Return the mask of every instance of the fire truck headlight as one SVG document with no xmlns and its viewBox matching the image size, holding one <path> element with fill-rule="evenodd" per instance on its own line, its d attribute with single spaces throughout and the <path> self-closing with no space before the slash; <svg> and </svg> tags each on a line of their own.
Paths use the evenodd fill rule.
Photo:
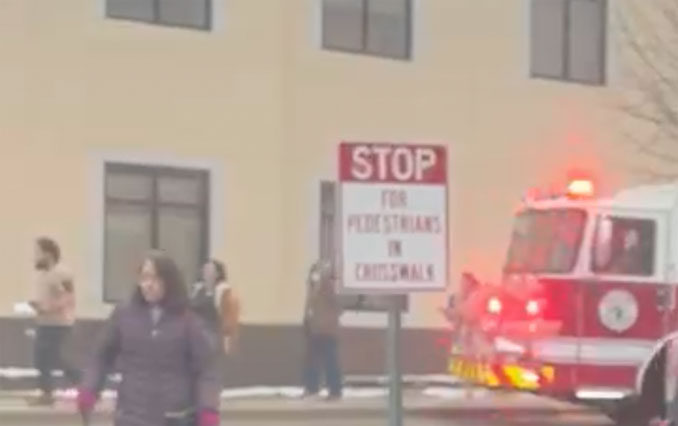
<svg viewBox="0 0 678 426">
<path fill-rule="evenodd" d="M 526 304 L 525 308 L 528 315 L 535 316 L 540 313 L 540 306 L 538 301 L 536 300 L 529 300 Z"/>
<path fill-rule="evenodd" d="M 487 311 L 492 314 L 500 314 L 503 308 L 502 303 L 500 299 L 496 297 L 492 297 L 488 300 L 487 305 Z"/>
</svg>

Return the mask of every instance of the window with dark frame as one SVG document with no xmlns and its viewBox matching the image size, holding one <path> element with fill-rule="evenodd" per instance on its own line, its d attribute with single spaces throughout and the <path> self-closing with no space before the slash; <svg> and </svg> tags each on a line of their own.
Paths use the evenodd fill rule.
<svg viewBox="0 0 678 426">
<path fill-rule="evenodd" d="M 324 49 L 355 53 L 359 53 L 388 58 L 407 60 L 411 58 L 412 42 L 412 0 L 322 0 L 322 44 Z"/>
<path fill-rule="evenodd" d="M 547 78 L 596 85 L 604 85 L 606 80 L 606 60 L 607 0 L 531 0 L 531 76 L 537 78 Z"/>
<path fill-rule="evenodd" d="M 209 237 L 209 172 L 204 170 L 108 163 L 105 167 L 104 230 L 104 302 L 118 302 L 128 297 L 135 283 L 140 262 L 145 252 L 150 249 L 164 249 L 174 258 L 188 282 L 197 279 L 202 262 L 208 257 Z"/>
<path fill-rule="evenodd" d="M 149 23 L 161 25 L 206 30 L 211 30 L 212 0 L 106 0 L 106 16 L 111 18 Z"/>
<path fill-rule="evenodd" d="M 642 219 L 618 217 L 603 217 L 598 220 L 592 255 L 592 269 L 595 273 L 634 276 L 651 277 L 655 272 L 656 240 L 656 221 L 649 219 Z"/>
</svg>

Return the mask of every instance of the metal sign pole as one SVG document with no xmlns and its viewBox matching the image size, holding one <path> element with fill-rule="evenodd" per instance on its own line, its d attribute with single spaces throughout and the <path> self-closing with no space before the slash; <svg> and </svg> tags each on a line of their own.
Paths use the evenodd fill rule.
<svg viewBox="0 0 678 426">
<path fill-rule="evenodd" d="M 389 305 L 387 347 L 387 362 L 389 373 L 389 411 L 388 409 L 389 426 L 403 426 L 403 409 L 401 380 L 400 359 L 399 355 L 400 345 L 401 313 L 399 307 L 397 296 L 393 296 L 390 301 Z"/>
</svg>

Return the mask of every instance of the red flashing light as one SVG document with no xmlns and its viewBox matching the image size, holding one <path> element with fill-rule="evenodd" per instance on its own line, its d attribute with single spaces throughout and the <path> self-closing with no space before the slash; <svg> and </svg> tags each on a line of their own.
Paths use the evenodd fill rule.
<svg viewBox="0 0 678 426">
<path fill-rule="evenodd" d="M 594 195 L 594 185 L 591 180 L 581 179 L 577 179 L 570 182 L 568 186 L 568 195 L 572 197 L 582 197 L 580 198 L 593 197 Z"/>
<path fill-rule="evenodd" d="M 529 300 L 526 305 L 525 309 L 528 314 L 534 316 L 538 315 L 540 311 L 540 307 L 538 301 L 534 300 Z"/>
<path fill-rule="evenodd" d="M 450 347 L 452 340 L 449 336 L 440 336 L 442 337 L 438 337 L 435 341 L 435 345 L 436 347 L 445 349 Z"/>
<path fill-rule="evenodd" d="M 488 300 L 487 305 L 487 311 L 492 314 L 497 314 L 501 313 L 503 307 L 500 299 L 496 297 L 492 297 Z"/>
</svg>

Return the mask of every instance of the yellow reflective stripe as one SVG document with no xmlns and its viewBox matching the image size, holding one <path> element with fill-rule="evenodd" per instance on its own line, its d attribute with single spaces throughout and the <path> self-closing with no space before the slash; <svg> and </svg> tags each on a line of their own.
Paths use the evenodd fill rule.
<svg viewBox="0 0 678 426">
<path fill-rule="evenodd" d="M 500 382 L 499 379 L 492 369 L 489 365 L 486 365 L 485 374 L 485 382 L 488 386 L 492 387 L 496 387 L 500 386 Z"/>
<path fill-rule="evenodd" d="M 473 379 L 473 365 L 470 363 L 466 363 L 464 369 L 464 377 L 468 378 L 467 379 L 472 381 Z"/>
<path fill-rule="evenodd" d="M 456 375 L 458 363 L 459 362 L 455 359 L 450 359 L 448 366 L 448 370 L 451 375 Z"/>
<path fill-rule="evenodd" d="M 510 385 L 518 388 L 522 389 L 520 373 L 519 369 L 515 366 L 506 365 L 502 367 L 504 374 L 508 379 L 510 381 Z"/>
<path fill-rule="evenodd" d="M 553 383 L 555 379 L 555 371 L 554 367 L 549 366 L 545 366 L 541 368 L 541 374 L 544 379 L 549 383 Z"/>
<path fill-rule="evenodd" d="M 488 363 L 473 362 L 458 358 L 454 358 L 449 361 L 448 371 L 452 375 L 458 377 L 463 380 L 476 383 L 490 387 L 498 387 L 502 385 L 500 378 L 493 370 Z M 535 371 L 523 368 L 517 365 L 504 365 L 500 367 L 507 381 L 504 385 L 526 390 L 537 390 L 540 386 L 540 382 L 536 382 L 531 378 L 526 377 L 527 373 L 532 376 L 538 374 L 542 380 L 541 383 L 553 383 L 555 379 L 555 368 L 551 366 L 544 366 Z"/>
<path fill-rule="evenodd" d="M 455 376 L 462 378 L 463 370 L 463 361 L 460 359 L 452 359 L 450 363 L 450 373 Z"/>
<path fill-rule="evenodd" d="M 463 374 L 463 362 L 460 360 L 458 360 L 455 365 L 455 373 L 456 375 L 461 377 Z"/>
<path fill-rule="evenodd" d="M 464 380 L 475 382 L 482 382 L 483 372 L 481 364 L 472 362 L 468 362 L 459 358 L 450 360 L 448 369 L 451 374 Z"/>
<path fill-rule="evenodd" d="M 531 381 L 524 378 L 523 374 L 529 371 L 527 371 L 518 366 L 512 365 L 507 365 L 502 367 L 505 374 L 511 381 L 513 386 L 519 389 L 534 390 L 538 389 L 539 385 L 538 382 Z"/>
</svg>

